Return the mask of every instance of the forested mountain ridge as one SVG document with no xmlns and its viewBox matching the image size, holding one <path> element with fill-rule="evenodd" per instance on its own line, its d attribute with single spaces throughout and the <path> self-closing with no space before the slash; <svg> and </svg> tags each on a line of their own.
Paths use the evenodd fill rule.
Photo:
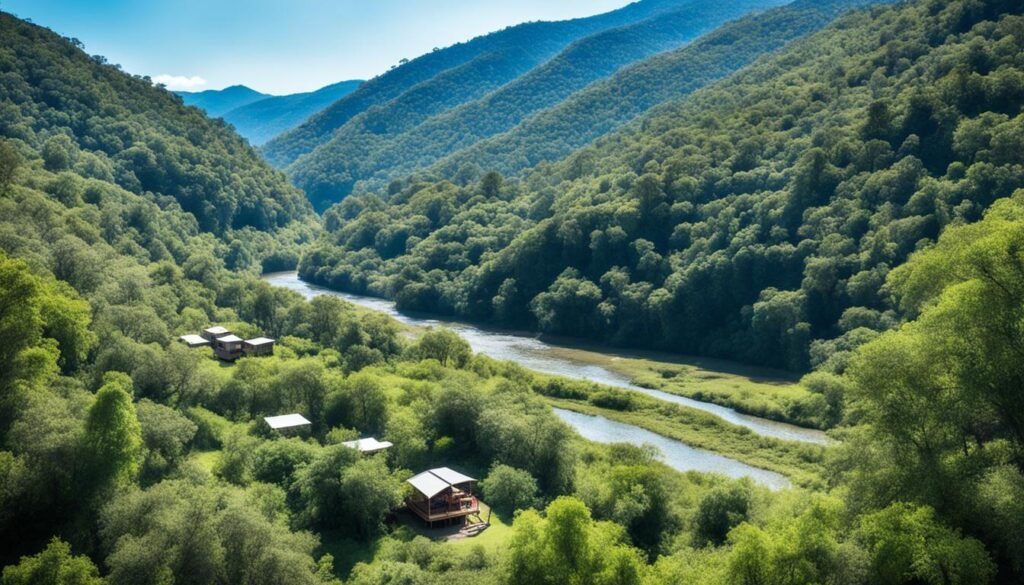
<svg viewBox="0 0 1024 585">
<path fill-rule="evenodd" d="M 262 151 L 271 163 L 282 169 L 329 140 L 334 132 L 360 113 L 378 105 L 384 105 L 408 91 L 451 69 L 465 66 L 475 60 L 484 65 L 506 49 L 524 51 L 520 56 L 532 59 L 535 64 L 552 56 L 576 39 L 602 30 L 619 27 L 671 9 L 688 0 L 640 0 L 615 11 L 590 17 L 554 22 L 533 22 L 514 26 L 429 53 L 400 64 L 391 70 L 363 84 L 360 89 L 329 107 L 297 128 L 269 142 Z M 497 86 L 504 82 L 497 79 L 489 80 L 482 78 L 474 82 Z M 436 96 L 449 101 L 458 96 Z"/>
<path fill-rule="evenodd" d="M 203 110 L 212 118 L 218 118 L 230 111 L 243 106 L 269 98 L 274 97 L 257 91 L 242 85 L 237 85 L 218 90 L 206 90 L 198 92 L 190 92 L 180 91 L 175 93 L 181 97 L 186 105 L 194 106 Z"/>
<path fill-rule="evenodd" d="M 239 134 L 248 139 L 251 144 L 259 146 L 276 136 L 297 126 L 316 113 L 355 90 L 364 82 L 360 80 L 348 80 L 329 85 L 315 91 L 281 96 L 270 96 L 225 112 L 221 117 L 231 124 Z"/>
<path fill-rule="evenodd" d="M 0 136 L 23 142 L 26 148 L 41 153 L 48 171 L 65 171 L 117 185 L 136 194 L 151 193 L 170 198 L 195 217 L 201 229 L 219 234 L 247 227 L 266 230 L 281 228 L 296 220 L 311 221 L 312 209 L 302 193 L 289 184 L 283 174 L 269 167 L 252 148 L 223 122 L 207 118 L 201 111 L 183 106 L 179 97 L 152 85 L 148 79 L 131 77 L 48 30 L 0 13 L 0 69 L 4 75 L 0 90 Z"/>
<path fill-rule="evenodd" d="M 950 223 L 976 220 L 990 203 L 1023 185 L 1019 144 L 1023 79 L 1019 4 L 923 1 L 857 12 L 720 83 L 660 110 L 552 167 L 542 167 L 521 182 L 505 182 L 493 172 L 471 186 L 413 181 L 386 200 L 368 196 L 343 202 L 325 214 L 329 232 L 300 265 L 303 277 L 332 287 L 393 297 L 403 308 L 440 312 L 627 344 L 730 357 L 799 370 L 815 367 L 841 371 L 851 349 L 898 323 L 899 316 L 883 285 L 887 271 L 933 240 Z"/>
<path fill-rule="evenodd" d="M 295 162 L 288 170 L 293 182 L 303 188 L 317 207 L 342 200 L 359 182 L 373 178 L 372 184 L 364 184 L 361 188 L 385 187 L 390 180 L 428 166 L 446 154 L 513 127 L 531 113 L 553 105 L 592 82 L 610 75 L 623 66 L 661 52 L 678 47 L 733 18 L 778 4 L 782 0 L 750 0 L 710 3 L 693 0 L 680 3 L 676 10 L 659 14 L 639 22 L 598 32 L 575 41 L 551 59 L 522 73 L 507 83 L 475 99 L 462 83 L 451 88 L 457 107 L 445 108 L 452 98 L 433 88 L 428 99 L 435 104 L 430 109 L 408 98 L 414 90 L 384 106 L 362 113 L 337 130 L 329 141 Z M 518 49 L 509 48 L 505 52 L 514 57 Z M 526 60 L 515 59 L 527 66 Z"/>
<path fill-rule="evenodd" d="M 798 0 L 760 14 L 750 15 L 725 25 L 684 48 L 648 59 L 629 67 L 574 94 L 561 103 L 536 113 L 508 131 L 453 153 L 424 174 L 444 178 L 471 176 L 474 169 L 495 170 L 506 175 L 519 174 L 545 162 L 556 162 L 627 123 L 660 104 L 679 99 L 714 81 L 726 77 L 764 55 L 825 26 L 844 11 L 871 3 L 867 0 Z"/>
</svg>

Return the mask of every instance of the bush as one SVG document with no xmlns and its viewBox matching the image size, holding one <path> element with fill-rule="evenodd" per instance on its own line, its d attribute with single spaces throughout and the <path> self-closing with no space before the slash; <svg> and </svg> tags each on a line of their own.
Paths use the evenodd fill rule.
<svg viewBox="0 0 1024 585">
<path fill-rule="evenodd" d="M 512 514 L 517 510 L 532 507 L 537 501 L 538 486 L 536 480 L 526 471 L 506 465 L 499 464 L 494 466 L 481 484 L 485 499 L 492 509 L 502 514 Z"/>
</svg>

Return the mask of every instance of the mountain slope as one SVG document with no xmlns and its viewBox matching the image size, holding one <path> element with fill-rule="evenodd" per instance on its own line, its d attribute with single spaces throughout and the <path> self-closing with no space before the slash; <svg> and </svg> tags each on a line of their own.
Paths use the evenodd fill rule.
<svg viewBox="0 0 1024 585">
<path fill-rule="evenodd" d="M 135 194 L 149 194 L 165 204 L 172 200 L 194 216 L 202 229 L 220 234 L 247 226 L 268 231 L 311 218 L 311 209 L 300 191 L 289 185 L 282 174 L 272 169 L 225 123 L 207 118 L 201 111 L 183 106 L 179 97 L 95 59 L 49 30 L 28 24 L 6 14 L 0 14 L 0 67 L 4 80 L 0 87 L 0 136 L 24 142 L 25 148 L 42 152 L 47 169 L 57 172 L 67 170 L 115 184 Z"/>
<path fill-rule="evenodd" d="M 285 167 L 330 139 L 334 131 L 362 112 L 374 106 L 385 104 L 416 87 L 422 95 L 430 90 L 430 81 L 445 72 L 475 63 L 480 67 L 474 86 L 463 89 L 471 99 L 510 80 L 505 74 L 526 69 L 551 57 L 577 39 L 607 29 L 623 26 L 672 9 L 687 0 L 641 0 L 618 10 L 591 17 L 555 22 L 532 22 L 511 27 L 420 56 L 364 83 L 358 90 L 334 104 L 299 127 L 269 142 L 264 148 L 264 156 L 276 166 Z M 506 55 L 507 64 L 493 72 L 488 71 L 495 59 L 501 60 L 502 51 L 517 51 L 519 55 Z M 434 94 L 449 107 L 461 102 L 458 95 Z M 466 71 L 462 77 L 471 78 Z"/>
<path fill-rule="evenodd" d="M 1022 6 L 1014 1 L 922 1 L 856 12 L 719 83 L 663 107 L 555 165 L 543 165 L 520 181 L 504 183 L 495 173 L 470 186 L 413 181 L 386 201 L 373 197 L 352 197 L 325 214 L 329 231 L 300 265 L 303 277 L 338 288 L 393 297 L 404 308 L 454 314 L 554 333 L 603 338 L 612 342 L 729 357 L 799 370 L 814 366 L 841 371 L 852 349 L 898 322 L 900 316 L 883 285 L 888 270 L 937 237 L 949 223 L 976 220 L 991 201 L 1024 186 L 1024 44 Z"/>
<path fill-rule="evenodd" d="M 462 168 L 477 168 L 514 174 L 544 162 L 559 160 L 658 105 L 681 97 L 717 79 L 727 76 L 763 55 L 824 26 L 844 10 L 868 4 L 869 0 L 798 0 L 792 4 L 774 9 L 760 15 L 746 17 L 724 26 L 689 46 L 667 54 L 654 57 L 622 71 L 575 94 L 556 106 L 540 112 L 508 131 L 454 153 L 436 165 L 434 173 L 443 177 L 454 177 Z"/>
<path fill-rule="evenodd" d="M 361 80 L 349 80 L 330 85 L 312 92 L 269 97 L 233 109 L 221 115 L 225 120 L 234 126 L 237 132 L 249 140 L 251 144 L 259 146 L 276 136 L 297 126 L 314 114 L 357 89 L 362 82 Z"/>
<path fill-rule="evenodd" d="M 782 0 L 739 0 L 711 4 L 695 0 L 680 3 L 680 9 L 660 14 L 637 23 L 599 32 L 576 41 L 554 58 L 475 100 L 468 101 L 466 91 L 454 91 L 454 98 L 463 105 L 445 111 L 445 103 L 433 110 L 444 112 L 427 118 L 428 109 L 404 103 L 404 96 L 384 106 L 362 113 L 337 130 L 330 141 L 297 161 L 288 170 L 294 182 L 304 188 L 316 206 L 323 201 L 336 201 L 348 194 L 356 182 L 376 176 L 376 186 L 384 185 L 389 180 L 430 164 L 456 149 L 508 129 L 531 113 L 559 102 L 572 93 L 630 63 L 679 46 L 731 19 L 755 9 L 770 7 Z M 504 55 L 515 55 L 515 50 L 509 48 Z M 528 60 L 516 59 L 525 66 Z"/>
<path fill-rule="evenodd" d="M 194 106 L 203 110 L 212 118 L 220 117 L 232 110 L 273 96 L 259 92 L 242 85 L 237 85 L 218 90 L 208 90 L 200 92 L 174 92 L 181 96 L 186 105 Z"/>
</svg>

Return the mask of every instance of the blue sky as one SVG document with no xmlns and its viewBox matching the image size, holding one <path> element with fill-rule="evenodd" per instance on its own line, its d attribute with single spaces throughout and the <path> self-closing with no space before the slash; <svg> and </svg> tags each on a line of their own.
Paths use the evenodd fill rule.
<svg viewBox="0 0 1024 585">
<path fill-rule="evenodd" d="M 436 47 L 442 47 L 524 21 L 565 19 L 601 13 L 626 5 L 631 0 L 513 0 L 509 1 L 433 0 L 178 0 L 0 0 L 0 8 L 84 42 L 89 53 L 103 55 L 132 73 L 163 77 L 171 89 L 216 89 L 242 83 L 266 93 L 280 94 L 307 91 L 344 79 L 369 78 L 384 71 L 403 58 L 413 58 Z"/>
</svg>

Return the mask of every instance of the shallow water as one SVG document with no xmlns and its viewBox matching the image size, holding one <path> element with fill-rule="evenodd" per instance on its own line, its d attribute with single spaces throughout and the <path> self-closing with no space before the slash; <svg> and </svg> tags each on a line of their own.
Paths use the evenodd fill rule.
<svg viewBox="0 0 1024 585">
<path fill-rule="evenodd" d="M 637 445 L 650 444 L 659 450 L 664 463 L 680 471 L 695 471 L 721 474 L 734 478 L 748 477 L 773 489 L 780 489 L 790 485 L 788 479 L 780 474 L 748 465 L 721 455 L 704 450 L 691 447 L 679 441 L 668 438 L 635 426 L 611 420 L 604 417 L 587 415 L 555 407 L 554 412 L 565 422 L 571 426 L 584 438 L 601 443 L 629 443 Z"/>
<path fill-rule="evenodd" d="M 269 273 L 263 277 L 270 284 L 290 289 L 308 298 L 326 294 L 336 296 L 358 305 L 385 313 L 403 323 L 419 326 L 444 326 L 457 332 L 469 343 L 474 352 L 482 353 L 496 359 L 512 361 L 535 371 L 594 382 L 643 393 L 658 399 L 711 413 L 730 423 L 747 428 L 757 434 L 769 437 L 824 445 L 829 441 L 823 432 L 741 413 L 730 408 L 632 384 L 628 378 L 603 367 L 554 353 L 557 346 L 529 335 L 505 331 L 485 329 L 465 323 L 411 315 L 397 311 L 393 301 L 335 291 L 301 281 L 296 272 Z"/>
</svg>

